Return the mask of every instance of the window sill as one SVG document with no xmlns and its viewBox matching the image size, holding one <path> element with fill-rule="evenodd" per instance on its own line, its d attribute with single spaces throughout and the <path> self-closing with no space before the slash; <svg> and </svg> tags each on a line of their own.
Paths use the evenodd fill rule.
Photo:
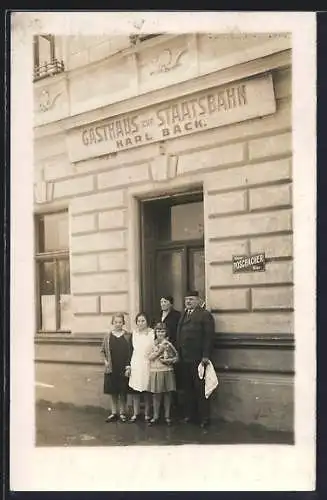
<svg viewBox="0 0 327 500">
<path fill-rule="evenodd" d="M 70 338 L 73 336 L 72 335 L 71 331 L 37 331 L 35 335 L 35 338 L 40 339 L 47 338 L 45 339 L 52 338 L 56 339 L 59 338 Z"/>
<path fill-rule="evenodd" d="M 52 333 L 41 333 L 37 332 L 34 338 L 34 342 L 37 344 L 59 344 L 63 345 L 67 344 L 92 345 L 98 345 L 102 343 L 103 337 L 88 336 L 88 337 L 75 336 L 70 333 L 65 333 L 61 332 L 56 333 L 50 332 Z"/>
</svg>

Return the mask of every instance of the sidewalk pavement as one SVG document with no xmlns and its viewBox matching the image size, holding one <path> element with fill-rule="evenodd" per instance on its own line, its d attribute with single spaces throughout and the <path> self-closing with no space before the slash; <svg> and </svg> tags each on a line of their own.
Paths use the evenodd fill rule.
<svg viewBox="0 0 327 500">
<path fill-rule="evenodd" d="M 215 421 L 206 429 L 201 429 L 195 425 L 175 423 L 170 428 L 164 424 L 149 428 L 143 421 L 137 424 L 116 422 L 106 424 L 105 419 L 108 413 L 104 409 L 89 407 L 82 408 L 62 403 L 53 404 L 45 401 L 39 401 L 36 405 L 36 446 L 100 446 L 129 445 L 171 445 L 194 444 L 294 444 L 294 433 L 288 432 L 270 431 L 257 424 L 246 425 L 238 422 Z"/>
</svg>

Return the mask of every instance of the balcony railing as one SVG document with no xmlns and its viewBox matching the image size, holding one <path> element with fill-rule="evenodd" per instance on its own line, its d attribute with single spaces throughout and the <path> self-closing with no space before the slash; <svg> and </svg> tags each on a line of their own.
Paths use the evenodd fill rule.
<svg viewBox="0 0 327 500">
<path fill-rule="evenodd" d="M 56 59 L 54 59 L 50 62 L 46 62 L 38 66 L 35 66 L 34 69 L 33 80 L 34 82 L 42 79 L 62 72 L 65 70 L 63 61 L 62 60 L 60 61 Z"/>
</svg>

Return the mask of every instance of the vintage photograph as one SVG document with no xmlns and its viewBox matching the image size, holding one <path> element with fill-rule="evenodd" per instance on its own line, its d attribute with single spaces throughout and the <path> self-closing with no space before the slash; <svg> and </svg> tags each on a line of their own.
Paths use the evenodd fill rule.
<svg viewBox="0 0 327 500">
<path fill-rule="evenodd" d="M 209 489 L 295 489 L 314 484 L 314 304 L 311 299 L 314 285 L 314 161 L 315 141 L 311 95 L 313 68 L 308 49 L 313 38 L 309 21 L 256 14 L 242 18 L 232 14 L 152 13 L 40 13 L 20 13 L 13 18 L 12 159 L 13 302 L 11 349 L 11 413 L 12 437 L 23 436 L 12 455 L 11 475 L 24 488 L 79 490 L 152 489 L 186 490 Z M 19 463 L 30 463 L 29 472 L 21 478 Z"/>
<path fill-rule="evenodd" d="M 292 121 L 291 117 L 292 41 L 289 33 L 240 33 L 138 34 L 137 30 L 124 36 L 59 36 L 44 33 L 33 37 L 35 258 L 36 313 L 35 351 L 36 445 L 57 446 L 210 443 L 294 443 L 294 367 L 292 205 Z"/>
</svg>

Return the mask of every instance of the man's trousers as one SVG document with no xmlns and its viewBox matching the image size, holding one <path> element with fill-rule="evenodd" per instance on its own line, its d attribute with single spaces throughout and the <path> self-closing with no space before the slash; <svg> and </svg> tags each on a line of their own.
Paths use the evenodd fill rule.
<svg viewBox="0 0 327 500">
<path fill-rule="evenodd" d="M 183 395 L 183 404 L 184 416 L 201 422 L 209 420 L 209 400 L 205 398 L 205 386 L 204 377 L 201 381 L 198 374 L 198 369 L 199 361 L 195 362 L 190 362 L 180 361 L 178 368 L 177 388 L 181 390 Z"/>
</svg>

